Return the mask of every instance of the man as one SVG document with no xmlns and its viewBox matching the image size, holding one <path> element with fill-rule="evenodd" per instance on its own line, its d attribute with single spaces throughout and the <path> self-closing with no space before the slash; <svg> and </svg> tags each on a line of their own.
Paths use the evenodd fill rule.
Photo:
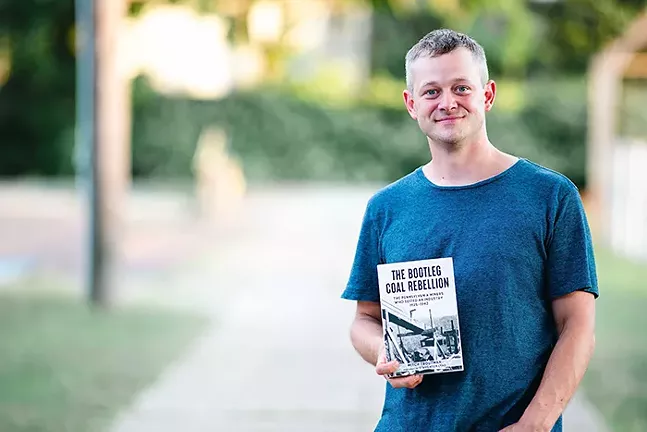
<svg viewBox="0 0 647 432">
<path fill-rule="evenodd" d="M 582 378 L 594 348 L 594 299 L 598 297 L 597 279 L 589 228 L 577 188 L 564 176 L 525 159 L 500 152 L 488 139 L 484 114 L 493 108 L 497 85 L 489 79 L 485 55 L 481 46 L 464 34 L 444 29 L 430 32 L 406 54 L 407 89 L 403 93 L 407 111 L 427 137 L 432 161 L 379 191 L 368 201 L 350 277 L 342 298 L 358 301 L 356 314 L 351 329 L 351 342 L 362 358 L 374 365 L 377 373 L 386 377 L 398 368 L 397 361 L 385 362 L 376 268 L 377 264 L 447 257 L 453 258 L 463 354 L 464 371 L 388 379 L 383 413 L 375 431 L 459 431 L 562 431 L 562 412 Z"/>
</svg>

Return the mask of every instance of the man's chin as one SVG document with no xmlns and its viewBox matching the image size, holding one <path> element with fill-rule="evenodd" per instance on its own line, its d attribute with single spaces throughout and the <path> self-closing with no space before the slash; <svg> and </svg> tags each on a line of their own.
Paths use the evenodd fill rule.
<svg viewBox="0 0 647 432">
<path fill-rule="evenodd" d="M 443 134 L 439 135 L 434 135 L 430 136 L 431 139 L 436 142 L 441 143 L 448 145 L 455 145 L 461 142 L 463 137 L 461 135 L 457 134 Z"/>
</svg>

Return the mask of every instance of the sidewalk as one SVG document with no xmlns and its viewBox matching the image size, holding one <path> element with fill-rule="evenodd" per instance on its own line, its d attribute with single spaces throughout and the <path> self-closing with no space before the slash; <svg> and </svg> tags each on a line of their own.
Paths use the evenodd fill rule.
<svg viewBox="0 0 647 432">
<path fill-rule="evenodd" d="M 213 316 L 212 327 L 181 360 L 172 366 L 116 420 L 112 432 L 202 432 L 210 431 L 245 432 L 365 432 L 373 429 L 380 413 L 385 382 L 353 352 L 347 330 L 354 312 L 354 304 L 339 299 L 352 259 L 361 217 L 370 191 L 293 189 L 285 191 L 268 191 L 251 196 L 234 236 L 222 240 L 216 255 L 211 256 L 200 273 L 187 274 L 180 300 Z M 569 407 L 565 416 L 565 431 L 601 431 L 599 420 L 579 396 Z"/>
</svg>

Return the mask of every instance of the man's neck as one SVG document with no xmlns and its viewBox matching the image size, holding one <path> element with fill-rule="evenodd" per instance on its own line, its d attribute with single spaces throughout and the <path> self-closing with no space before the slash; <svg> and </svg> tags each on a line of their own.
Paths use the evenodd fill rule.
<svg viewBox="0 0 647 432">
<path fill-rule="evenodd" d="M 422 168 L 426 177 L 433 183 L 440 186 L 462 186 L 472 184 L 492 177 L 506 170 L 516 162 L 517 158 L 499 151 L 486 138 L 450 147 L 433 142 L 429 143 L 433 159 Z"/>
</svg>

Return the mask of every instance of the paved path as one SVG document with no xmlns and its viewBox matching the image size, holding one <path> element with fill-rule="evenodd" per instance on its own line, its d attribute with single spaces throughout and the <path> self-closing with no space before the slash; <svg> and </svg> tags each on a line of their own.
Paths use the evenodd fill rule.
<svg viewBox="0 0 647 432">
<path fill-rule="evenodd" d="M 322 190 L 295 188 L 274 192 L 268 191 L 252 195 L 234 229 L 221 237 L 218 251 L 203 264 L 204 269 L 178 276 L 186 291 L 176 299 L 192 307 L 198 307 L 213 316 L 213 326 L 182 359 L 173 365 L 117 419 L 112 432 L 214 432 L 319 432 L 371 431 L 379 417 L 385 383 L 353 351 L 347 334 L 355 305 L 339 300 L 351 263 L 362 211 L 371 190 L 326 189 Z M 600 420 L 578 396 L 565 415 L 566 431 L 602 431 Z"/>
<path fill-rule="evenodd" d="M 383 384 L 355 354 L 349 344 L 348 329 L 354 306 L 340 301 L 339 296 L 352 256 L 359 219 L 349 221 L 348 214 L 361 214 L 366 192 L 340 194 L 335 191 L 311 192 L 296 189 L 288 193 L 260 195 L 250 201 L 235 238 L 226 239 L 222 246 L 228 253 L 218 253 L 207 283 L 213 290 L 200 301 L 200 306 L 214 315 L 214 327 L 180 363 L 168 370 L 158 383 L 145 392 L 114 429 L 119 432 L 168 431 L 367 431 L 374 425 L 381 405 Z"/>
</svg>

